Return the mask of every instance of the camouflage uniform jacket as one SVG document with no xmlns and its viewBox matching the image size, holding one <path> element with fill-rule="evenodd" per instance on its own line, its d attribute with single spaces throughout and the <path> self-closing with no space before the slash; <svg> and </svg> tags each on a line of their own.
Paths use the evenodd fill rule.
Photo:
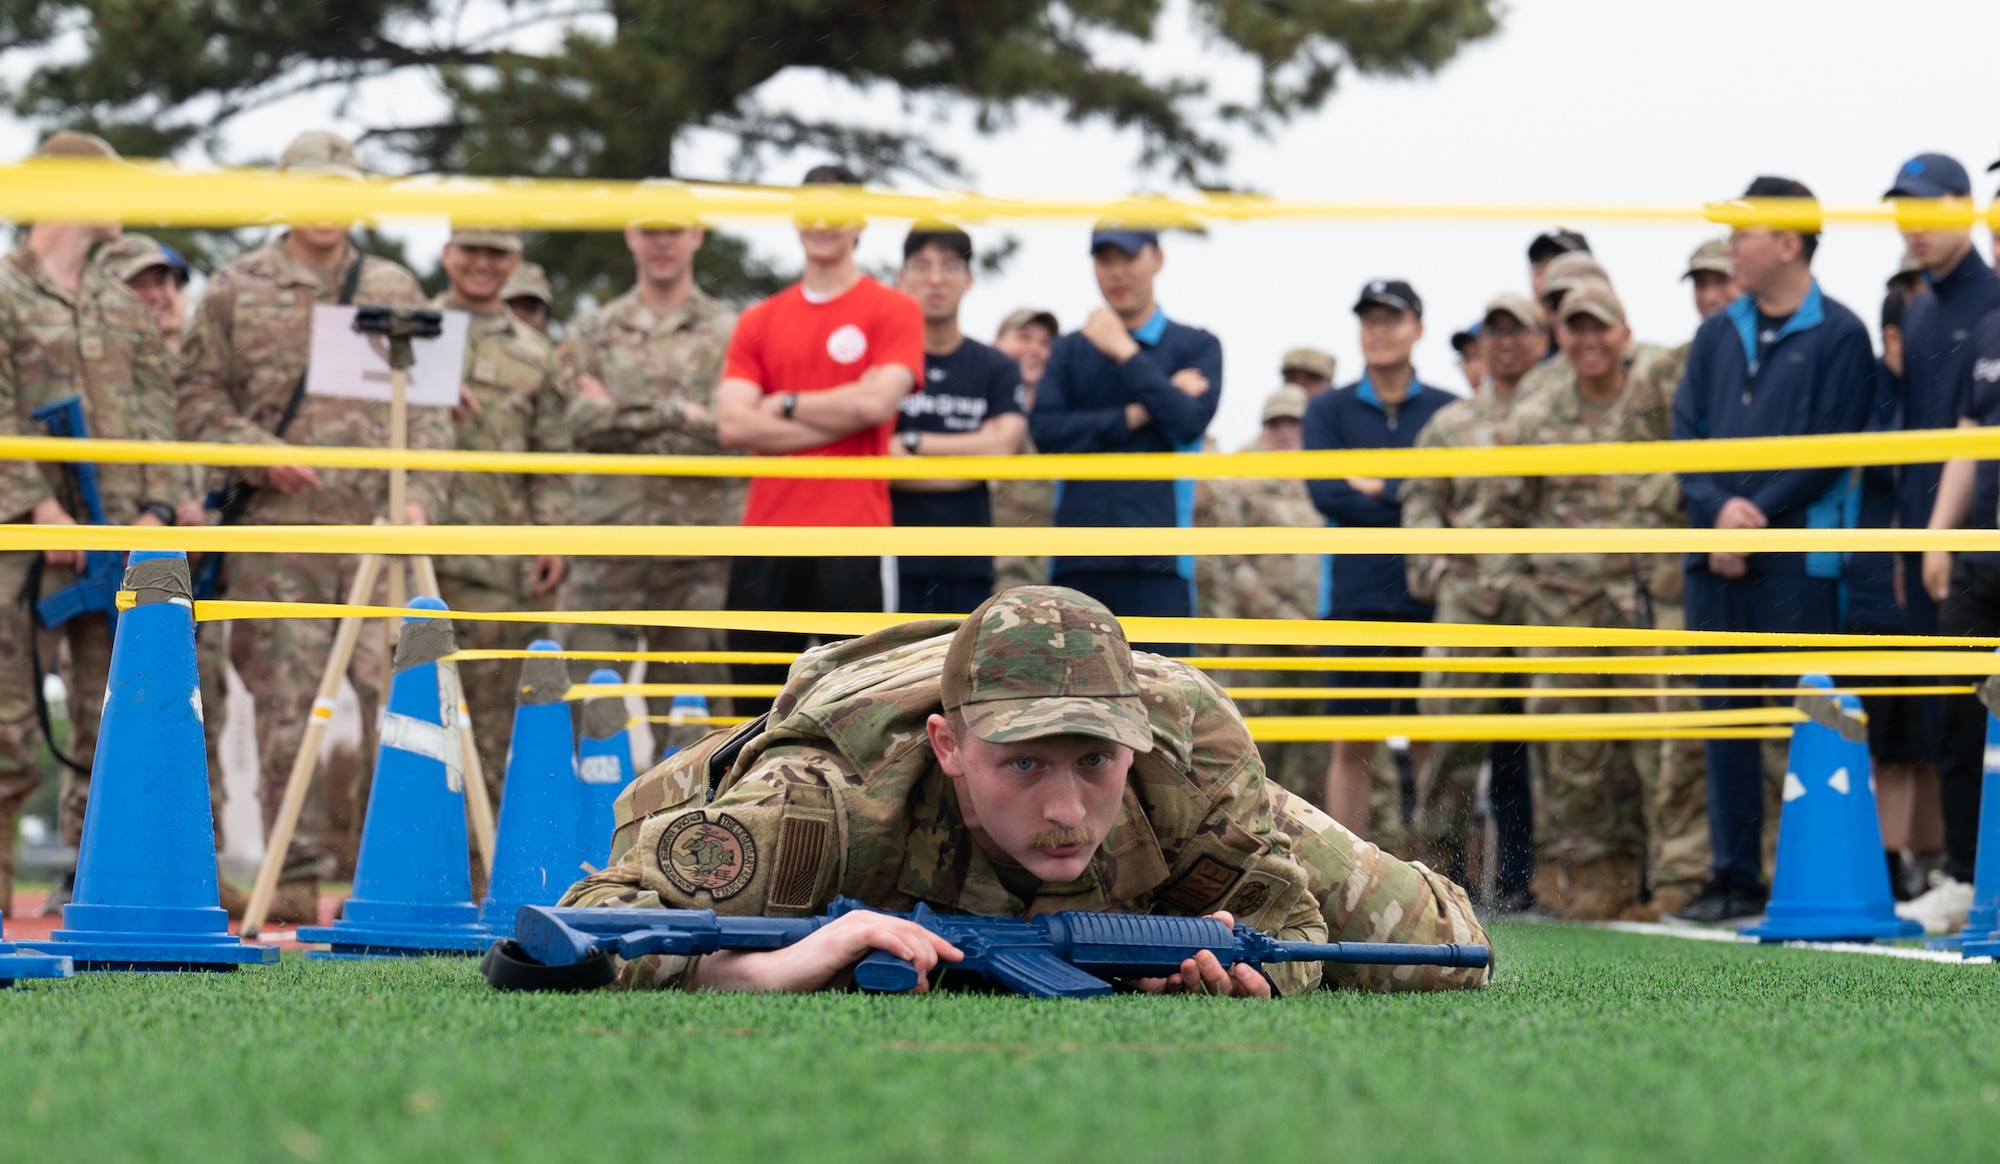
<svg viewBox="0 0 2000 1164">
<path fill-rule="evenodd" d="M 924 620 L 811 651 L 798 659 L 764 729 L 755 729 L 723 773 L 710 771 L 718 746 L 698 743 L 635 781 L 618 800 L 611 867 L 571 887 L 564 904 L 714 909 L 729 914 L 799 916 L 818 912 L 841 893 L 883 910 L 906 910 L 921 901 L 946 911 L 1019 916 L 1069 909 L 1192 915 L 1224 909 L 1266 932 L 1297 940 L 1324 940 L 1330 915 L 1346 922 L 1337 938 L 1484 941 L 1462 892 L 1441 877 L 1395 861 L 1266 782 L 1257 750 L 1227 697 L 1197 670 L 1148 654 L 1134 653 L 1135 671 L 1154 731 L 1155 749 L 1135 757 L 1119 816 L 1083 878 L 1017 895 L 968 832 L 924 731 L 927 717 L 941 709 L 940 679 L 954 621 Z M 1331 979 L 1380 989 L 1434 987 L 1447 982 L 1430 970 L 1329 967 Z M 652 956 L 625 965 L 621 979 L 629 986 L 681 984 L 687 959 Z M 1320 984 L 1321 967 L 1310 963 L 1270 968 L 1282 993 L 1298 993 Z M 1449 972 L 1449 985 L 1479 985 L 1486 973 Z M 1301 846 L 1318 863 L 1303 867 L 1295 854 Z"/>
<path fill-rule="evenodd" d="M 1419 478 L 1406 481 L 1402 490 L 1402 526 L 1406 528 L 1489 528 L 1498 524 L 1484 498 L 1484 480 L 1476 478 Z M 1419 434 L 1415 448 L 1481 448 L 1494 446 L 1520 394 L 1503 400 L 1494 389 L 1489 376 L 1470 397 L 1449 405 L 1434 415 Z M 1497 617 L 1506 595 L 1480 586 L 1481 569 L 1478 557 L 1459 555 L 1405 555 L 1405 567 L 1411 595 L 1423 602 L 1436 603 L 1440 585 L 1453 585 L 1464 600 L 1453 607 L 1468 609 L 1489 617 Z"/>
<path fill-rule="evenodd" d="M 990 501 L 994 527 L 1006 528 L 1049 527 L 1052 523 L 1055 486 L 1053 480 L 1009 479 L 989 482 Z M 1047 583 L 1048 561 L 1046 557 L 997 556 L 995 560 L 996 580 L 995 591 L 1021 585 L 1043 585 Z M 1035 456 L 1037 451 L 1031 436 L 1024 436 L 1020 456 Z M 1023 405 L 1023 413 L 1029 410 L 1030 402 Z"/>
<path fill-rule="evenodd" d="M 160 333 L 142 304 L 124 285 L 90 263 L 75 291 L 57 285 L 25 242 L 0 261 L 0 434 L 46 436 L 46 429 L 30 417 L 35 408 L 72 396 L 80 397 L 91 436 L 101 438 L 172 440 L 173 368 Z M 129 525 L 151 504 L 173 505 L 180 500 L 186 469 L 167 465 L 107 464 L 99 466 L 99 488 L 108 522 Z M 88 521 L 80 499 L 70 495 L 64 464 L 11 461 L 0 467 L 0 521 L 22 522 L 31 508 L 50 497 L 59 498 L 77 521 Z"/>
<path fill-rule="evenodd" d="M 1563 444 L 1667 439 L 1670 431 L 1672 384 L 1656 372 L 1670 352 L 1642 343 L 1626 353 L 1626 385 L 1616 400 L 1600 407 L 1584 401 L 1568 368 L 1519 400 L 1499 437 L 1501 444 Z M 1532 477 L 1495 479 L 1487 494 L 1498 522 L 1513 528 L 1667 528 L 1686 524 L 1678 483 L 1671 473 Z M 1647 554 L 1509 555 L 1503 568 L 1529 576 L 1534 583 L 1523 590 L 1545 605 L 1568 608 L 1599 595 L 1609 596 L 1620 608 L 1633 613 L 1638 607 L 1637 583 L 1652 577 L 1658 564 Z"/>
<path fill-rule="evenodd" d="M 481 411 L 461 407 L 455 420 L 456 448 L 463 450 L 518 452 L 570 452 L 570 439 L 555 373 L 552 343 L 504 308 L 495 312 L 470 311 L 464 382 Z M 448 476 L 445 511 L 433 519 L 440 523 L 472 525 L 568 525 L 572 519 L 571 479 L 559 474 L 458 473 Z M 524 594 L 518 557 L 455 556 L 438 559 L 438 572 L 509 594 Z M 467 310 L 447 293 L 432 300 L 440 309 Z"/>
<path fill-rule="evenodd" d="M 308 361 L 314 306 L 338 301 L 339 281 L 329 285 L 275 242 L 245 255 L 213 274 L 183 347 L 176 426 L 183 439 L 247 444 L 385 448 L 390 444 L 389 403 L 305 394 L 282 440 L 273 435 Z M 289 496 L 261 487 L 244 519 L 246 524 L 366 523 L 387 512 L 387 471 L 317 469 L 320 487 Z M 423 304 L 422 290 L 410 272 L 388 260 L 364 255 L 353 303 Z M 408 408 L 408 447 L 449 450 L 453 443 L 451 417 L 447 408 L 413 405 Z M 408 494 L 435 521 L 444 510 L 445 474 L 412 471 L 408 476 Z M 264 469 L 246 466 L 237 472 L 252 485 L 266 485 Z M 351 245 L 341 271 L 355 258 Z"/>
<path fill-rule="evenodd" d="M 1201 556 L 1196 559 L 1197 589 L 1203 618 L 1317 619 L 1321 584 L 1320 556 L 1307 554 Z M 1326 522 L 1312 502 L 1304 482 L 1293 478 L 1206 479 L 1197 485 L 1194 525 L 1207 528 L 1281 527 L 1322 529 Z M 1262 444 L 1254 441 L 1245 451 L 1261 451 Z"/>
<path fill-rule="evenodd" d="M 571 322 L 556 355 L 574 446 L 582 453 L 721 455 L 712 401 L 736 316 L 697 288 L 680 309 L 662 318 L 646 306 L 636 289 Z M 575 483 L 575 520 L 587 524 L 731 525 L 740 519 L 744 490 L 739 480 L 657 476 L 631 477 L 580 474 Z M 577 382 L 586 373 L 600 381 L 611 398 L 608 402 L 582 397 Z"/>
</svg>

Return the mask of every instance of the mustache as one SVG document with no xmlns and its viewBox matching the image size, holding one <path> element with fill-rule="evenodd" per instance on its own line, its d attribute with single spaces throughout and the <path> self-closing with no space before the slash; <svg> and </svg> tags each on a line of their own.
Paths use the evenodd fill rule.
<svg viewBox="0 0 2000 1164">
<path fill-rule="evenodd" d="M 1031 848 L 1042 850 L 1065 848 L 1073 845 L 1082 846 L 1094 844 L 1099 838 L 1095 831 L 1087 826 L 1046 830 L 1035 835 L 1028 841 Z"/>
</svg>

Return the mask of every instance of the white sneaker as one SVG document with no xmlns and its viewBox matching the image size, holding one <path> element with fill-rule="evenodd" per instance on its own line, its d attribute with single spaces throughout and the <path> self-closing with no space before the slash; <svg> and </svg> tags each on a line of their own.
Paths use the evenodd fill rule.
<svg viewBox="0 0 2000 1164">
<path fill-rule="evenodd" d="M 1966 924 L 1973 897 L 1973 888 L 1970 884 L 1956 880 L 1939 869 L 1929 873 L 1930 889 L 1912 901 L 1896 904 L 1895 911 L 1898 917 L 1922 924 L 1927 935 L 1938 936 L 1957 932 Z"/>
</svg>

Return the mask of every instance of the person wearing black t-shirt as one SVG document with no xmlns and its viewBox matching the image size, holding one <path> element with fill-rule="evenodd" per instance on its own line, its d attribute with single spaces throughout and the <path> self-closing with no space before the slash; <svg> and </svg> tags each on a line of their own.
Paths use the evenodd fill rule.
<svg viewBox="0 0 2000 1164">
<path fill-rule="evenodd" d="M 1019 451 L 1028 426 L 1021 406 L 1024 390 L 1020 369 L 1013 359 L 962 334 L 958 322 L 959 304 L 973 283 L 971 239 L 959 229 L 920 225 L 906 237 L 898 286 L 919 301 L 925 321 L 925 378 L 918 388 L 903 399 L 892 454 L 913 456 L 1004 455 Z M 905 557 L 898 559 L 899 612 L 961 615 L 978 607 L 992 592 L 995 576 L 992 557 Z M 938 479 L 892 481 L 893 520 L 896 526 L 991 526 L 992 516 L 988 486 L 985 480 Z"/>
</svg>

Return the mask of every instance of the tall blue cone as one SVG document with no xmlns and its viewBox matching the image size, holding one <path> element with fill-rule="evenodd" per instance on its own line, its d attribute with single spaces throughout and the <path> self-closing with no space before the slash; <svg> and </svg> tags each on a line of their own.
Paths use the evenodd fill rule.
<svg viewBox="0 0 2000 1164">
<path fill-rule="evenodd" d="M 1960 934 L 1934 939 L 1928 944 L 1935 948 L 1960 948 L 1967 957 L 1992 956 L 2000 959 L 2000 718 L 1991 710 L 2000 698 L 2000 681 L 1990 678 L 1981 686 L 1980 697 L 1989 709 L 1985 746 L 1972 905 Z"/>
<path fill-rule="evenodd" d="M 134 593 L 134 606 L 118 619 L 72 900 L 63 910 L 63 926 L 47 940 L 21 944 L 48 954 L 67 956 L 81 970 L 219 970 L 278 961 L 277 947 L 244 943 L 229 933 L 227 915 L 220 906 L 195 651 L 190 578 L 185 553 L 140 551 L 131 553 L 121 587 Z"/>
<path fill-rule="evenodd" d="M 684 693 L 673 697 L 669 709 L 670 735 L 660 757 L 663 761 L 683 749 L 686 743 L 674 729 L 684 724 L 691 723 L 701 727 L 705 735 L 708 728 L 705 722 L 709 716 L 709 709 L 705 695 Z"/>
<path fill-rule="evenodd" d="M 438 661 L 456 650 L 450 619 L 406 618 L 395 652 L 393 682 L 383 723 L 352 895 L 344 903 L 341 919 L 331 926 L 299 928 L 299 941 L 331 943 L 331 952 L 308 954 L 310 958 L 367 958 L 484 951 L 493 938 L 478 922 L 478 908 L 472 903 L 465 799 L 457 717 L 460 698 L 455 665 Z M 443 601 L 421 596 L 410 601 L 411 608 L 445 610 Z"/>
<path fill-rule="evenodd" d="M 563 699 L 571 683 L 566 663 L 554 656 L 528 659 L 523 663 L 496 837 L 494 865 L 488 894 L 480 905 L 480 921 L 495 938 L 512 938 L 515 916 L 522 905 L 553 905 L 581 874 L 574 841 L 579 798 L 571 709 Z M 527 648 L 532 652 L 561 652 L 560 643 L 538 639 Z"/>
<path fill-rule="evenodd" d="M 18 948 L 5 940 L 0 940 L 0 987 L 10 986 L 15 981 L 33 978 L 67 978 L 73 974 L 73 963 L 70 957 L 42 954 Z M 4 919 L 0 919 L 0 939 L 4 939 Z"/>
<path fill-rule="evenodd" d="M 630 736 L 627 730 L 627 711 L 622 697 L 611 696 L 588 699 L 585 704 L 578 754 L 581 802 L 577 820 L 576 845 L 581 861 L 600 869 L 608 863 L 614 822 L 614 806 L 618 796 L 633 779 Z M 622 677 L 612 669 L 597 669 L 587 680 L 593 685 L 622 683 Z"/>
<path fill-rule="evenodd" d="M 1802 695 L 1796 703 L 1811 719 L 1795 726 L 1785 775 L 1776 872 L 1765 922 L 1742 932 L 1764 941 L 1861 941 L 1917 937 L 1922 927 L 1898 918 L 1889 886 L 1867 742 L 1866 719 L 1857 696 Z M 1811 674 L 1800 681 L 1802 686 L 1831 689 L 1831 679 Z"/>
</svg>

